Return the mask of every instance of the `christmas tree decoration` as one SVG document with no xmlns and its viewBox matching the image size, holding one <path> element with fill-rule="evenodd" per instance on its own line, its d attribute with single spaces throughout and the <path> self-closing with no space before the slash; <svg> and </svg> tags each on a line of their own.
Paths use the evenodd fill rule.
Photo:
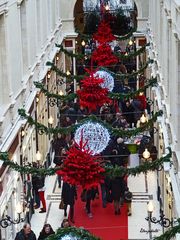
<svg viewBox="0 0 180 240">
<path fill-rule="evenodd" d="M 79 143 L 75 142 L 75 143 L 67 152 L 67 156 L 64 162 L 63 166 L 61 170 L 57 171 L 57 174 L 60 174 L 63 178 L 64 181 L 76 186 L 78 185 L 82 186 L 83 189 L 90 189 L 94 187 L 98 187 L 99 182 L 100 184 L 103 178 L 103 173 L 105 172 L 104 168 L 101 167 L 101 163 L 100 158 L 98 160 L 98 157 L 92 155 L 92 151 L 88 148 L 87 150 L 88 142 L 87 140 L 84 144 L 83 140 L 84 138 L 82 131 L 81 130 L 81 135 Z"/>
<path fill-rule="evenodd" d="M 93 155 L 101 153 L 107 146 L 109 142 L 110 138 L 110 135 L 107 129 L 100 124 L 98 123 L 88 122 L 82 125 L 76 130 L 74 138 L 76 142 L 77 143 L 79 144 L 81 140 L 81 136 L 83 133 L 84 145 L 86 142 L 85 148 L 90 150 L 92 154 Z"/>
<path fill-rule="evenodd" d="M 103 88 L 107 88 L 110 93 L 113 89 L 114 87 L 114 79 L 108 72 L 101 70 L 103 71 L 97 71 L 94 75 L 94 76 L 104 80 L 104 82 L 99 85 Z"/>
<path fill-rule="evenodd" d="M 104 104 L 106 103 L 110 103 L 111 101 L 108 97 L 108 90 L 107 88 L 103 88 L 99 85 L 103 84 L 104 80 L 100 78 L 96 77 L 95 77 L 93 73 L 90 73 L 90 76 L 85 77 L 84 80 L 81 81 L 81 89 L 77 91 L 77 95 L 78 95 L 80 101 L 80 105 L 84 107 L 84 108 L 88 108 L 89 112 L 95 111 Z"/>
<path fill-rule="evenodd" d="M 118 63 L 119 60 L 118 59 L 114 54 L 113 56 L 113 52 L 111 48 L 108 44 L 104 43 L 104 44 L 99 45 L 95 51 L 94 49 L 92 56 L 93 62 L 97 63 L 98 66 L 105 67 L 109 67 Z"/>
<path fill-rule="evenodd" d="M 112 33 L 112 31 L 109 24 L 105 21 L 103 21 L 105 20 L 101 21 L 98 27 L 98 28 L 97 32 L 93 35 L 93 39 L 97 41 L 100 44 L 109 43 L 113 41 L 114 40 L 116 40 L 116 38 Z"/>
</svg>

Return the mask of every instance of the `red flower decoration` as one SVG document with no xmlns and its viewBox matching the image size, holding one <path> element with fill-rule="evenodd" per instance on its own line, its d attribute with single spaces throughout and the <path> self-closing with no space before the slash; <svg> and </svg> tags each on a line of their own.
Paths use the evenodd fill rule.
<svg viewBox="0 0 180 240">
<path fill-rule="evenodd" d="M 101 167 L 100 162 L 100 158 L 98 161 L 97 156 L 92 156 L 90 151 L 86 149 L 85 148 L 85 147 L 87 143 L 83 144 L 82 137 L 80 143 L 80 144 L 75 143 L 70 149 L 67 153 L 67 157 L 64 162 L 64 164 L 61 170 L 57 171 L 57 174 L 59 174 L 63 176 L 63 180 L 73 185 L 81 185 L 83 189 L 89 189 L 93 187 L 97 187 L 99 183 L 103 182 L 103 173 L 105 172 L 104 168 Z"/>
</svg>

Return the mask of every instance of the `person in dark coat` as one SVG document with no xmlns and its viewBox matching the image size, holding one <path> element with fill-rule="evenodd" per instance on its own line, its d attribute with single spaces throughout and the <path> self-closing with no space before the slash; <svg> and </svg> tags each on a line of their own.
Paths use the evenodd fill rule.
<svg viewBox="0 0 180 240">
<path fill-rule="evenodd" d="M 31 227 L 30 224 L 26 223 L 25 225 L 24 223 L 23 229 L 19 232 L 16 234 L 15 240 L 36 240 L 36 236 L 32 230 L 31 231 Z"/>
<path fill-rule="evenodd" d="M 134 115 L 134 111 L 135 111 L 134 107 L 130 101 L 129 100 L 125 102 L 122 106 L 123 109 L 122 110 L 126 119 L 130 126 L 131 128 L 133 125 L 136 121 Z"/>
<path fill-rule="evenodd" d="M 50 224 L 45 224 L 43 227 L 42 231 L 41 231 L 39 236 L 38 239 L 39 240 L 43 240 L 47 238 L 49 236 L 53 234 L 55 234 L 55 233 L 52 228 Z"/>
<path fill-rule="evenodd" d="M 115 215 L 119 215 L 120 214 L 120 210 L 121 202 L 124 196 L 125 188 L 125 183 L 123 177 L 116 177 L 116 178 L 111 180 L 111 190 L 112 198 L 114 202 L 114 205 Z"/>
<path fill-rule="evenodd" d="M 74 222 L 74 209 L 75 199 L 77 199 L 77 194 L 76 187 L 66 182 L 63 182 L 62 193 L 61 198 L 63 199 L 64 205 L 64 215 L 66 218 L 67 214 L 67 206 L 70 205 L 70 220 L 73 224 Z"/>
</svg>

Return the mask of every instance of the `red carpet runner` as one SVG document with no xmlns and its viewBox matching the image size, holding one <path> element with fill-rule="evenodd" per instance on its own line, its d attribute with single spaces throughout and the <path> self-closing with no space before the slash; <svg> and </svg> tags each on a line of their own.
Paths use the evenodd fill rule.
<svg viewBox="0 0 180 240">
<path fill-rule="evenodd" d="M 93 213 L 93 218 L 89 218 L 86 213 L 84 208 L 85 204 L 85 203 L 81 201 L 80 196 L 80 191 L 78 191 L 78 199 L 75 204 L 75 226 L 79 227 L 83 227 L 88 230 L 95 235 L 103 240 L 128 240 L 128 226 L 127 207 L 125 206 L 124 205 L 121 209 L 121 214 L 119 215 L 115 215 L 114 212 L 113 203 L 109 203 L 106 208 L 102 208 L 102 202 L 101 197 L 92 201 L 91 207 L 92 215 Z"/>
</svg>

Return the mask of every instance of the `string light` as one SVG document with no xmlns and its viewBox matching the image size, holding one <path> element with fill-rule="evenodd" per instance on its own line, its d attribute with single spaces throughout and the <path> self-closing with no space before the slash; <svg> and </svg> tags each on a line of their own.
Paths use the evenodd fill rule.
<svg viewBox="0 0 180 240">
<path fill-rule="evenodd" d="M 103 88 L 106 88 L 110 91 L 112 91 L 114 87 L 114 79 L 108 72 L 104 71 L 97 71 L 94 75 L 94 77 L 96 77 L 100 78 L 104 80 L 104 82 L 99 85 Z"/>
<path fill-rule="evenodd" d="M 74 139 L 77 144 L 80 144 L 81 139 L 83 138 L 83 143 L 86 144 L 85 148 L 90 150 L 92 153 L 92 155 L 98 154 L 104 150 L 107 146 L 110 139 L 110 135 L 108 131 L 108 130 L 98 123 L 88 122 L 82 125 L 76 130 Z"/>
</svg>

